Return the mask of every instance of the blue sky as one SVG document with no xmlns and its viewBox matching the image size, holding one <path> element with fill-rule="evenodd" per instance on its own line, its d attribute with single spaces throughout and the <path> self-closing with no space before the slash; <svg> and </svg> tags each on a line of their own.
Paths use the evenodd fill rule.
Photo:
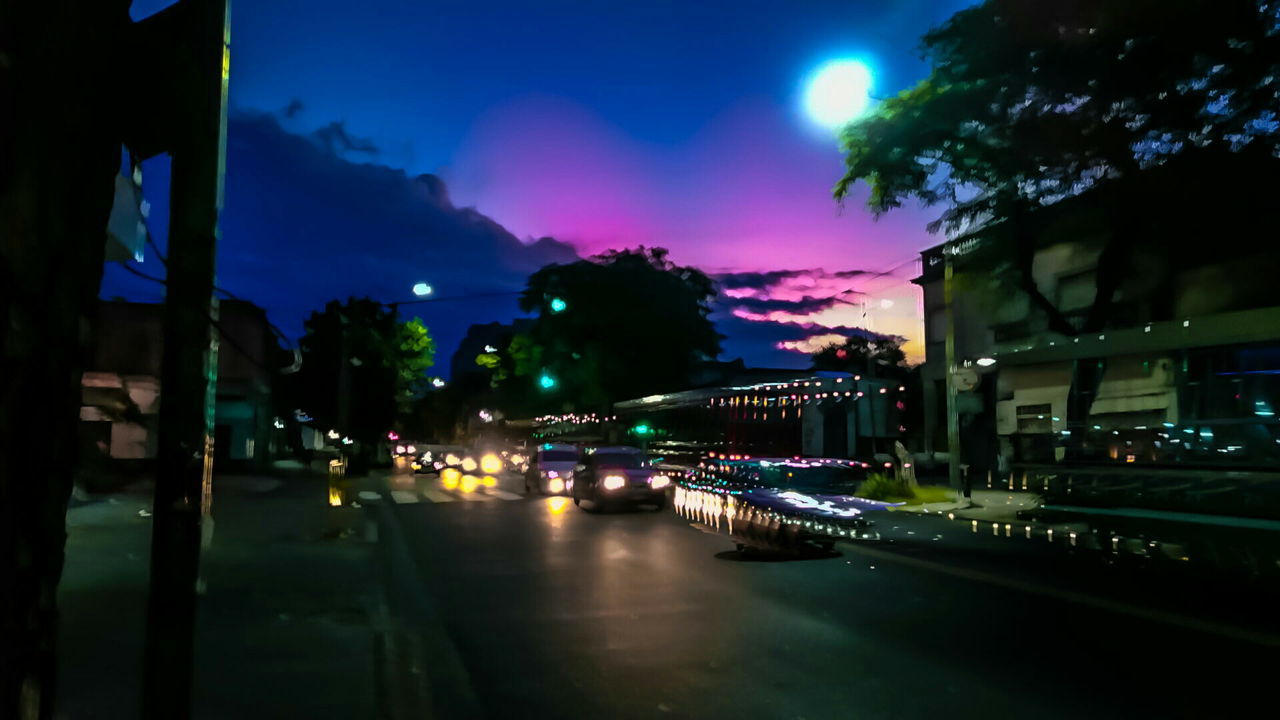
<svg viewBox="0 0 1280 720">
<path fill-rule="evenodd" d="M 935 241 L 923 228 L 935 213 L 908 208 L 873 222 L 855 199 L 841 212 L 828 195 L 842 164 L 834 140 L 801 117 L 799 99 L 804 79 L 825 60 L 856 56 L 875 69 L 876 95 L 892 94 L 927 74 L 918 52 L 920 35 L 966 4 L 928 0 L 813 2 L 612 2 L 573 0 L 526 2 L 259 0 L 233 3 L 227 191 L 219 282 L 263 305 L 287 332 L 296 333 L 306 312 L 332 298 L 361 293 L 383 300 L 403 299 L 414 281 L 427 279 L 445 295 L 520 288 L 524 273 L 539 263 L 636 244 L 668 246 L 674 259 L 722 275 L 787 270 L 784 280 L 740 300 L 774 308 L 768 317 L 724 297 L 717 317 L 729 357 L 742 356 L 754 365 L 805 365 L 803 356 L 779 349 L 855 325 L 910 336 L 919 325 L 913 291 L 900 271 L 891 278 L 850 272 L 898 267 Z M 515 303 L 500 299 L 423 308 L 446 356 L 469 323 L 510 319 Z M 152 226 L 163 240 L 165 167 L 159 160 L 147 165 L 147 193 L 157 207 Z M 121 271 L 108 269 L 103 294 L 144 298 L 157 294 Z M 134 18 L 142 18 L 169 2 L 135 1 Z M 529 242 L 547 235 L 558 241 L 530 247 Z M 469 221 L 487 227 L 478 236 Z"/>
</svg>

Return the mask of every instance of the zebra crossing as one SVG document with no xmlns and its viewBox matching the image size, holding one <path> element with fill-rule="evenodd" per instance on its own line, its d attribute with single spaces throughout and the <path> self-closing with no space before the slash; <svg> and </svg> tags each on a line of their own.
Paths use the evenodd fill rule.
<svg viewBox="0 0 1280 720">
<path fill-rule="evenodd" d="M 393 489 L 389 491 L 390 499 L 397 504 L 434 504 L 460 502 L 480 502 L 513 501 L 526 499 L 524 495 L 494 487 L 481 487 L 467 493 L 459 489 L 451 490 L 430 486 L 411 489 Z"/>
</svg>

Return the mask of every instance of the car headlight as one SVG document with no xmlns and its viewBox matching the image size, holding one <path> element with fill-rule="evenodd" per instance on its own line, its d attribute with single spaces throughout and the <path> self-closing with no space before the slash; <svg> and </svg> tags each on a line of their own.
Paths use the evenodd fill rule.
<svg viewBox="0 0 1280 720">
<path fill-rule="evenodd" d="M 525 462 L 525 458 L 521 455 L 517 454 L 514 454 L 509 457 L 509 459 L 512 463 L 516 465 L 520 465 Z"/>
<path fill-rule="evenodd" d="M 619 475 L 608 475 L 603 478 L 602 483 L 603 487 L 607 490 L 613 490 L 621 488 L 626 485 L 626 477 Z"/>
<path fill-rule="evenodd" d="M 651 487 L 655 489 L 666 487 L 670 484 L 670 478 L 665 475 L 654 475 L 650 481 Z"/>
<path fill-rule="evenodd" d="M 548 481 L 548 491 L 554 494 L 564 492 L 565 488 L 565 484 L 564 480 L 557 478 L 553 478 Z"/>
<path fill-rule="evenodd" d="M 455 454 L 449 453 L 444 457 L 444 461 L 446 465 L 453 466 L 458 465 L 460 461 L 459 457 Z"/>
<path fill-rule="evenodd" d="M 477 461 L 471 457 L 462 458 L 461 465 L 463 471 L 469 473 L 473 472 L 477 469 L 478 465 Z"/>
<path fill-rule="evenodd" d="M 480 461 L 480 469 L 486 474 L 493 475 L 501 472 L 503 468 L 503 463 L 501 459 L 498 455 L 490 453 L 483 456 Z"/>
</svg>

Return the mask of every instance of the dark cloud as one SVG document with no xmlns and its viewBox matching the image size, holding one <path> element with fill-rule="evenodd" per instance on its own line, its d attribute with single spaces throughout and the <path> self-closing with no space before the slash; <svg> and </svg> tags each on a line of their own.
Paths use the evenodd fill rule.
<svg viewBox="0 0 1280 720">
<path fill-rule="evenodd" d="M 348 153 L 375 156 L 379 154 L 380 150 L 370 139 L 354 136 L 346 129 L 344 121 L 334 121 L 312 132 L 312 136 L 319 145 L 331 154 L 342 156 Z M 288 113 L 289 109 L 293 108 L 293 102 L 286 110 L 286 117 L 291 117 Z"/>
<path fill-rule="evenodd" d="M 821 277 L 836 279 L 852 279 L 870 275 L 865 271 L 858 270 L 836 271 L 828 271 L 820 269 L 809 269 L 807 270 L 785 270 L 758 272 L 737 272 L 716 274 L 715 278 L 724 289 L 748 289 L 765 290 L 776 286 L 786 281 L 804 278 Z"/>
<path fill-rule="evenodd" d="M 284 131 L 275 115 L 234 111 L 228 118 L 228 165 L 218 269 L 219 284 L 270 309 L 273 319 L 290 333 L 297 333 L 306 314 L 331 299 L 366 295 L 385 302 L 414 299 L 410 290 L 416 282 L 429 282 L 439 298 L 522 290 L 529 273 L 547 264 L 571 262 L 578 256 L 570 246 L 547 237 L 527 245 L 495 221 L 475 209 L 454 207 L 444 181 L 433 175 L 410 176 L 400 170 L 376 164 L 351 162 L 308 138 Z M 515 296 L 426 303 L 403 308 L 423 317 L 437 337 L 441 359 L 445 361 L 472 322 L 509 321 L 518 312 Z"/>
</svg>

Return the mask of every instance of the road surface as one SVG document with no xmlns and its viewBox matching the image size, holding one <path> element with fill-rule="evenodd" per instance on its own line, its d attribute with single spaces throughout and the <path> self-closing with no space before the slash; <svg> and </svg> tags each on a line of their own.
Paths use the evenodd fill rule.
<svg viewBox="0 0 1280 720">
<path fill-rule="evenodd" d="M 423 478 L 395 477 L 382 492 L 383 542 L 398 543 L 411 561 L 413 578 L 398 578 L 417 589 L 401 606 L 419 627 L 426 683 L 440 717 L 655 718 L 933 718 L 1227 717 L 1270 695 L 1280 636 L 1265 615 L 1276 607 L 1271 598 L 1127 567 L 1106 567 L 1012 538 L 991 538 L 945 519 L 887 514 L 879 523 L 881 542 L 838 545 L 836 555 L 797 560 L 739 554 L 727 538 L 697 531 L 670 510 L 589 514 L 563 498 L 525 498 L 519 477 L 503 476 L 497 486 L 463 494 Z"/>
</svg>

